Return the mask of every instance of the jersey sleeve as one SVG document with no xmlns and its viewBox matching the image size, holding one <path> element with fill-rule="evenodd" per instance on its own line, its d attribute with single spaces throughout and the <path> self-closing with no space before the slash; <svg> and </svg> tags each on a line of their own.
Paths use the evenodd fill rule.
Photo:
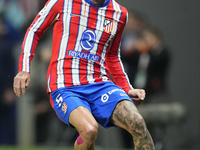
<svg viewBox="0 0 200 150">
<path fill-rule="evenodd" d="M 120 56 L 120 43 L 123 31 L 127 20 L 127 14 L 128 16 L 127 12 L 125 16 L 124 14 L 124 19 L 123 23 L 117 33 L 112 43 L 109 54 L 107 55 L 106 62 L 108 68 L 112 78 L 115 84 L 122 88 L 126 93 L 130 90 L 134 88 L 132 86 L 129 82 L 128 76 L 127 75 L 123 67 L 123 65 Z"/>
<path fill-rule="evenodd" d="M 30 26 L 27 30 L 21 47 L 22 49 L 22 51 L 19 60 L 19 72 L 23 71 L 30 72 L 30 64 L 32 59 L 34 55 L 35 48 L 36 48 L 38 41 L 43 34 L 47 29 L 59 16 L 59 14 L 60 0 L 48 0 L 43 9 L 39 12 Z"/>
</svg>

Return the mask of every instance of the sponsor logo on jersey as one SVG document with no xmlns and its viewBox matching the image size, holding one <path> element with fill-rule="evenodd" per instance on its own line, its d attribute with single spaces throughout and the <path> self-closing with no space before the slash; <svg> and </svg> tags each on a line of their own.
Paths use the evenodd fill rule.
<svg viewBox="0 0 200 150">
<path fill-rule="evenodd" d="M 64 114 L 67 112 L 67 106 L 65 102 L 63 102 L 62 107 L 61 109 Z"/>
<path fill-rule="evenodd" d="M 101 101 L 104 103 L 108 101 L 109 97 L 107 94 L 103 94 L 101 97 Z"/>
<path fill-rule="evenodd" d="M 108 92 L 109 96 L 110 95 L 115 92 L 117 91 L 121 91 L 124 92 L 124 90 L 120 89 L 114 89 Z"/>
<path fill-rule="evenodd" d="M 120 96 L 126 96 L 126 94 L 124 94 L 120 93 Z"/>
<path fill-rule="evenodd" d="M 100 57 L 99 56 L 87 53 L 80 52 L 72 50 L 69 50 L 68 53 L 68 55 L 74 57 L 81 58 L 94 61 L 99 61 Z"/>
<path fill-rule="evenodd" d="M 112 20 L 106 19 L 104 21 L 104 30 L 106 33 L 110 33 L 113 29 L 114 25 L 114 22 Z"/>
<path fill-rule="evenodd" d="M 122 89 L 114 89 L 110 91 L 108 91 L 108 93 L 103 94 L 101 97 L 101 101 L 104 103 L 108 101 L 109 97 L 110 94 L 111 96 L 114 92 L 119 91 L 124 93 L 120 93 L 120 96 L 126 96 L 126 94 L 124 90 Z"/>
<path fill-rule="evenodd" d="M 92 50 L 95 44 L 96 39 L 96 35 L 94 31 L 89 29 L 86 29 L 83 33 L 81 39 L 80 44 L 83 49 L 87 51 L 88 51 Z"/>
</svg>

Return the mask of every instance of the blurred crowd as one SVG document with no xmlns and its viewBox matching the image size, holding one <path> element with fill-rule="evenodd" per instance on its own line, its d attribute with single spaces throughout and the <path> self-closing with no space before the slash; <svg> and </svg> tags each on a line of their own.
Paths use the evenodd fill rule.
<svg viewBox="0 0 200 150">
<path fill-rule="evenodd" d="M 121 57 L 125 69 L 134 88 L 141 88 L 145 89 L 147 94 L 144 104 L 162 102 L 166 102 L 168 93 L 167 78 L 169 70 L 170 60 L 170 52 L 165 42 L 163 34 L 158 27 L 152 26 L 145 14 L 137 11 L 130 10 L 127 24 L 122 38 L 121 49 Z M 18 56 L 21 51 L 20 47 L 26 30 L 38 12 L 45 4 L 46 0 L 20 0 L 0 0 L 0 66 L 1 70 L 0 79 L 0 145 L 16 145 L 16 98 L 12 90 L 12 86 L 13 78 L 17 72 L 18 64 Z M 65 145 L 68 144 L 71 146 L 76 138 L 77 134 L 73 129 L 68 130 L 67 126 L 58 119 L 50 106 L 48 94 L 46 94 L 46 73 L 51 55 L 52 29 L 49 29 L 41 39 L 35 52 L 35 57 L 32 63 L 31 83 L 30 87 L 34 100 L 36 140 L 36 144 L 61 144 Z M 122 131 L 121 133 L 124 137 L 124 145 L 128 148 L 132 146 L 132 141 L 127 134 Z M 153 132 L 153 126 L 147 123 L 148 128 Z M 156 137 L 157 135 L 152 134 L 155 141 L 157 141 Z"/>
<path fill-rule="evenodd" d="M 16 96 L 14 95 L 12 87 L 13 83 L 13 79 L 17 72 L 18 66 L 18 57 L 20 53 L 20 46 L 22 42 L 26 29 L 31 22 L 34 18 L 36 14 L 45 4 L 46 0 L 34 0 L 34 2 L 30 0 L 1 0 L 0 3 L 0 66 L 1 70 L 0 79 L 0 145 L 15 145 L 17 140 L 16 138 L 17 134 L 16 119 Z"/>
</svg>

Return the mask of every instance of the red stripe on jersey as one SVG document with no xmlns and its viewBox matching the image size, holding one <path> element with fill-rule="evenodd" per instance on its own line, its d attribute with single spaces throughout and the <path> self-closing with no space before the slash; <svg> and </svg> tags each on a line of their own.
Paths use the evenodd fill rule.
<svg viewBox="0 0 200 150">
<path fill-rule="evenodd" d="M 80 63 L 79 68 L 80 66 L 79 70 L 80 74 L 80 80 L 81 84 L 88 84 L 87 77 L 88 74 L 93 74 L 93 68 L 91 68 L 92 64 L 91 66 L 91 63 L 94 63 L 89 60 L 84 59 L 80 59 Z M 88 13 L 89 15 L 87 25 L 87 29 L 90 29 L 94 31 L 96 30 L 97 19 L 97 15 L 98 7 L 91 7 L 90 5 L 89 9 L 89 13 Z M 90 53 L 90 51 L 87 51 L 83 49 L 82 48 L 82 52 L 85 53 Z M 88 64 L 89 66 L 90 68 L 88 68 Z"/>
<path fill-rule="evenodd" d="M 89 18 L 90 18 L 88 22 L 88 25 L 90 25 L 90 28 L 89 29 L 95 30 L 97 25 L 98 10 L 98 7 L 92 7 L 91 6 L 90 11 L 91 12 Z M 96 70 L 95 63 L 91 61 L 87 62 L 89 63 L 88 74 L 94 74 L 92 75 L 95 80 L 97 79 L 93 76 L 96 74 Z M 96 54 L 98 54 L 97 52 Z"/>
<path fill-rule="evenodd" d="M 74 15 L 75 16 L 71 16 L 70 29 L 69 38 L 67 48 L 66 59 L 64 65 L 64 74 L 65 74 L 64 76 L 65 80 L 69 80 L 67 81 L 65 81 L 65 86 L 73 86 L 72 81 L 72 71 L 71 69 L 72 65 L 71 67 L 72 61 L 71 56 L 68 56 L 68 51 L 71 50 L 75 50 L 75 46 L 77 41 L 76 40 L 78 35 L 79 29 L 80 16 L 79 16 L 81 13 L 81 3 L 76 1 L 73 1 L 72 15 Z"/>
<path fill-rule="evenodd" d="M 110 38 L 111 34 L 109 33 L 104 32 L 102 35 L 99 46 L 98 47 L 98 52 L 96 53 L 101 54 L 106 42 L 108 42 L 106 41 Z M 111 1 L 107 7 L 107 9 L 105 14 L 106 18 L 105 19 L 113 20 L 113 12 L 114 14 L 113 3 L 112 5 Z M 98 70 L 94 70 L 100 73 L 96 75 L 95 73 L 95 78 L 100 78 L 101 72 L 100 63 L 98 62 L 100 64 L 95 64 L 95 69 L 97 65 L 99 65 L 98 68 Z M 109 77 L 109 73 L 107 69 L 106 72 L 108 79 Z M 106 52 L 108 53 L 110 48 L 108 45 Z M 110 42 L 107 44 L 110 45 Z"/>
<path fill-rule="evenodd" d="M 59 17 L 55 22 L 53 32 L 54 33 L 53 36 L 52 53 L 52 57 L 50 62 L 47 74 L 47 81 L 49 81 L 48 85 L 47 92 L 50 92 L 55 90 L 57 89 L 57 85 L 55 81 L 57 81 L 57 57 L 58 59 L 60 45 L 63 33 L 63 16 L 62 9 L 60 9 Z M 64 0 L 60 0 L 59 6 L 57 7 L 64 8 Z M 51 74 L 51 78 L 50 76 Z M 50 78 L 50 82 L 49 80 Z M 51 91 L 50 90 L 51 88 Z"/>
</svg>

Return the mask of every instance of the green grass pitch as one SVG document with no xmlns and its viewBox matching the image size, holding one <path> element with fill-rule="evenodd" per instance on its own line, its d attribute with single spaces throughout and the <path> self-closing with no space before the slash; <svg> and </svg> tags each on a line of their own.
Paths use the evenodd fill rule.
<svg viewBox="0 0 200 150">
<path fill-rule="evenodd" d="M 24 147 L 23 148 L 21 147 L 12 147 L 8 146 L 10 147 L 4 146 L 0 146 L 0 150 L 74 150 L 73 148 L 61 147 L 26 147 L 28 148 Z M 132 150 L 130 149 L 123 149 L 109 148 L 98 148 L 94 150 Z M 178 150 L 200 150 L 198 149 L 175 149 Z M 173 150 L 175 150 L 174 148 Z"/>
</svg>

